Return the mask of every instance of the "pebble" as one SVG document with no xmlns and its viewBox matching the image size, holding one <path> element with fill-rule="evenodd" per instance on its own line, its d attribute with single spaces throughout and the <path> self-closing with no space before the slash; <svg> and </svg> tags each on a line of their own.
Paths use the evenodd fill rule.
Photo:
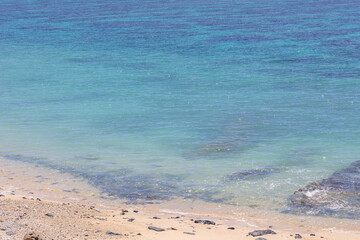
<svg viewBox="0 0 360 240">
<path fill-rule="evenodd" d="M 16 234 L 16 233 L 12 231 L 9 231 L 5 233 L 9 236 L 11 236 Z"/>
<path fill-rule="evenodd" d="M 235 228 L 233 227 L 228 227 L 227 229 L 231 230 L 235 230 Z"/>
<path fill-rule="evenodd" d="M 152 218 L 154 219 L 160 219 L 160 218 L 155 216 L 155 217 Z"/>
<path fill-rule="evenodd" d="M 254 240 L 268 240 L 265 238 L 259 237 L 261 238 L 257 238 Z"/>
<path fill-rule="evenodd" d="M 108 235 L 117 236 L 121 235 L 121 234 L 110 231 L 107 231 L 106 234 Z"/>
<path fill-rule="evenodd" d="M 0 194 L 0 197 L 5 197 L 5 195 L 4 194 Z"/>
<path fill-rule="evenodd" d="M 310 236 L 315 236 L 315 234 L 311 233 Z"/>
<path fill-rule="evenodd" d="M 152 226 L 149 226 L 148 229 L 150 230 L 159 231 L 157 232 L 164 231 L 165 231 L 165 229 Z"/>
<path fill-rule="evenodd" d="M 128 222 L 132 222 L 136 219 L 134 218 L 130 218 L 129 220 L 128 218 Z"/>
<path fill-rule="evenodd" d="M 23 239 L 24 240 L 44 240 L 44 239 L 39 233 L 35 232 L 31 232 L 31 233 L 26 234 Z"/>
<path fill-rule="evenodd" d="M 138 213 L 138 210 L 133 210 L 134 213 Z"/>
<path fill-rule="evenodd" d="M 301 239 L 303 237 L 299 234 L 295 234 L 295 239 Z"/>
<path fill-rule="evenodd" d="M 195 233 L 187 232 L 182 232 L 185 234 L 191 235 L 195 235 Z"/>
<path fill-rule="evenodd" d="M 256 230 L 252 232 L 251 232 L 247 235 L 250 235 L 254 237 L 265 235 L 270 234 L 275 234 L 277 233 L 272 230 L 268 229 L 266 230 Z"/>
<path fill-rule="evenodd" d="M 207 220 L 195 220 L 194 223 L 201 223 L 211 225 L 215 225 L 217 224 L 213 221 Z"/>
<path fill-rule="evenodd" d="M 46 213 L 45 215 L 52 218 L 55 216 L 51 213 Z"/>
</svg>

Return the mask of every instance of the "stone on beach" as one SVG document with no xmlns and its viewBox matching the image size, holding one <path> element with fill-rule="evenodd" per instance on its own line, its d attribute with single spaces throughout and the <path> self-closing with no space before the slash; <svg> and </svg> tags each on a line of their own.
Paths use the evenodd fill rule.
<svg viewBox="0 0 360 240">
<path fill-rule="evenodd" d="M 195 220 L 194 223 L 201 223 L 209 225 L 215 225 L 217 224 L 213 221 L 207 220 Z"/>
<path fill-rule="evenodd" d="M 24 240 L 43 240 L 46 239 L 42 237 L 40 233 L 35 232 L 31 232 L 29 233 L 24 236 Z"/>
<path fill-rule="evenodd" d="M 159 231 L 157 232 L 165 231 L 165 229 L 157 227 L 151 226 L 149 226 L 148 229 L 150 230 Z"/>
<path fill-rule="evenodd" d="M 109 235 L 115 236 L 119 236 L 122 234 L 110 231 L 107 231 L 106 234 Z"/>
<path fill-rule="evenodd" d="M 274 231 L 270 229 L 265 229 L 267 230 L 256 230 L 252 232 L 251 232 L 247 235 L 250 235 L 254 237 L 261 236 L 269 234 L 276 234 L 276 232 L 274 232 Z"/>
</svg>

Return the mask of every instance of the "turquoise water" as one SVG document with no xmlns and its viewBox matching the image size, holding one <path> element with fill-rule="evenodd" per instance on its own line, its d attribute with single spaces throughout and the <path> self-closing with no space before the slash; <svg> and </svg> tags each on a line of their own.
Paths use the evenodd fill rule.
<svg viewBox="0 0 360 240">
<path fill-rule="evenodd" d="M 216 1 L 139 1 L 135 0 L 113 1 L 3 1 L 0 4 L 0 149 L 2 157 L 33 162 L 68 171 L 86 178 L 109 194 L 136 201 L 148 201 L 181 197 L 263 208 L 282 211 L 288 209 L 289 195 L 310 182 L 320 180 L 358 160 L 360 155 L 360 17 L 360 4 L 356 1 L 298 1 L 294 0 Z M 240 179 L 229 179 L 228 174 L 256 169 L 271 170 L 263 174 L 256 174 Z"/>
</svg>

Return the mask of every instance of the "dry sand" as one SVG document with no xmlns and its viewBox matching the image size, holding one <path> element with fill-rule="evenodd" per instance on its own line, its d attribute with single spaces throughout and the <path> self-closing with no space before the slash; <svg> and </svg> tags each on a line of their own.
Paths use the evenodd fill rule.
<svg viewBox="0 0 360 240">
<path fill-rule="evenodd" d="M 9 239 L 20 240 L 26 235 L 33 240 L 38 233 L 40 239 L 156 239 L 162 240 L 189 239 L 203 240 L 240 239 L 256 239 L 260 237 L 270 240 L 294 239 L 299 233 L 303 239 L 337 239 L 342 240 L 349 239 L 360 239 L 360 221 L 354 220 L 314 217 L 295 216 L 201 202 L 195 202 L 180 200 L 175 200 L 158 204 L 136 205 L 130 205 L 104 195 L 85 181 L 52 169 L 44 168 L 21 162 L 0 159 L 0 239 L 5 240 Z M 250 231 L 270 229 L 277 233 L 257 237 L 247 236 Z M 217 225 L 195 223 L 195 220 L 212 220 Z M 161 231 L 151 230 L 148 226 L 153 226 L 165 230 Z M 36 232 L 32 236 L 26 234 Z"/>
</svg>

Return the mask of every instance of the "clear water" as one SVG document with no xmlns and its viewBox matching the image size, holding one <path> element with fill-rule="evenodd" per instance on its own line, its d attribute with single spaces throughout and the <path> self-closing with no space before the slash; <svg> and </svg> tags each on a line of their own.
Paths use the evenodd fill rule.
<svg viewBox="0 0 360 240">
<path fill-rule="evenodd" d="M 106 1 L 94 0 L 60 1 L 2 0 L 0 6 L 0 154 L 9 158 L 35 162 L 83 176 L 110 194 L 131 199 L 164 199 L 181 197 L 221 202 L 227 204 L 254 205 L 269 209 L 284 210 L 292 193 L 309 182 L 320 180 L 360 158 L 360 5 L 358 1 L 242 0 L 197 0 L 141 0 Z M 228 181 L 226 176 L 235 172 L 260 168 L 275 169 L 269 174 L 251 177 L 237 181 Z"/>
</svg>

